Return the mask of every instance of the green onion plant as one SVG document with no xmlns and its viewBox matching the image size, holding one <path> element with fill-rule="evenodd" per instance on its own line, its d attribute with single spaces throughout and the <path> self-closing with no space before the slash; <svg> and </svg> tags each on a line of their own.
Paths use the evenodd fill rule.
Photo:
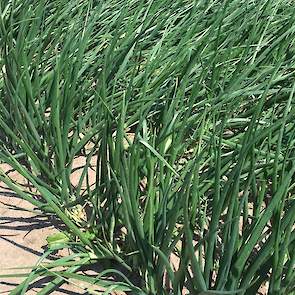
<svg viewBox="0 0 295 295">
<path fill-rule="evenodd" d="M 258 1 L 218 0 L 109 0 L 68 1 L 60 0 L 0 0 L 0 160 L 26 178 L 33 190 L 18 184 L 0 169 L 0 180 L 24 199 L 32 203 L 40 210 L 61 220 L 67 229 L 50 246 L 44 257 L 60 248 L 70 248 L 73 254 L 46 264 L 41 262 L 30 270 L 22 282 L 11 294 L 26 294 L 31 282 L 41 277 L 54 278 L 37 294 L 49 294 L 59 285 L 73 279 L 104 288 L 106 295 L 116 290 L 131 294 L 257 294 L 262 287 L 267 294 L 293 294 L 295 286 L 295 201 L 294 196 L 295 144 L 295 79 L 295 8 L 291 0 L 262 0 Z M 95 264 L 102 265 L 104 269 L 94 277 L 84 275 L 78 270 Z M 77 184 L 73 184 L 72 177 L 77 159 L 82 157 L 85 161 Z M 90 171 L 95 172 L 95 181 L 91 182 Z"/>
</svg>

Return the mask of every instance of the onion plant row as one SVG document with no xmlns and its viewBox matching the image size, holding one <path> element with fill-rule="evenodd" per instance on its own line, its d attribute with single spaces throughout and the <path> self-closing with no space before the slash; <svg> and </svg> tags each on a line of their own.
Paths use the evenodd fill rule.
<svg viewBox="0 0 295 295">
<path fill-rule="evenodd" d="M 290 294 L 294 292 L 295 272 L 295 201 L 294 197 L 295 149 L 294 71 L 295 67 L 295 9 L 292 1 L 282 0 L 241 1 L 235 0 L 148 0 L 73 1 L 55 0 L 0 0 L 0 161 L 9 165 L 29 182 L 31 190 L 17 183 L 0 169 L 0 180 L 44 213 L 57 218 L 66 226 L 61 238 L 50 244 L 42 260 L 59 248 L 70 248 L 72 254 L 47 264 L 41 263 L 29 270 L 24 280 L 11 294 L 26 294 L 31 283 L 41 277 L 51 277 L 52 281 L 37 294 L 50 294 L 56 286 L 73 279 L 104 288 L 106 295 L 116 290 L 136 294 L 255 294 L 263 288 L 270 294 Z M 78 184 L 74 185 L 71 177 L 75 171 L 74 162 L 80 156 L 85 160 Z M 84 275 L 79 270 L 98 264 L 103 268 L 95 277 Z M 90 182 L 90 168 L 95 172 L 95 183 Z"/>
</svg>

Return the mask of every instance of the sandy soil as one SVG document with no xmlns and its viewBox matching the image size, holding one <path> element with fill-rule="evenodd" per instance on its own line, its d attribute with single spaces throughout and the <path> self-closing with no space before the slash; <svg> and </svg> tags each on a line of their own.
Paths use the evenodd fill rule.
<svg viewBox="0 0 295 295">
<path fill-rule="evenodd" d="M 57 231 L 54 224 L 45 217 L 36 211 L 31 204 L 18 198 L 18 197 L 8 192 L 2 191 L 0 194 L 0 274 L 26 273 L 28 269 L 16 269 L 10 270 L 11 267 L 30 267 L 36 264 L 44 252 L 44 248 L 46 245 L 46 237 Z M 0 294 L 7 294 L 24 279 L 22 278 L 8 278 L 0 279 Z M 85 292 L 79 288 L 69 284 L 65 284 L 61 287 L 56 289 L 52 294 L 85 294 Z M 30 291 L 25 294 L 36 294 L 40 286 L 45 285 L 47 281 L 41 280 L 31 286 Z M 33 210 L 31 212 L 27 210 Z"/>
<path fill-rule="evenodd" d="M 46 238 L 57 231 L 57 224 L 42 214 L 28 202 L 21 199 L 0 182 L 0 274 L 6 274 L 25 273 L 29 271 L 28 269 L 21 269 L 23 267 L 31 267 L 35 265 L 43 254 L 47 243 Z M 17 286 L 24 278 L 15 278 L 0 278 L 0 294 L 7 294 Z M 55 290 L 52 294 L 88 294 L 78 286 L 84 287 L 76 282 L 72 282 L 76 285 L 70 284 L 65 284 Z M 0 164 L 0 168 L 4 170 L 8 175 L 18 183 L 23 185 L 26 184 L 25 180 L 14 171 L 13 172 L 7 164 Z M 43 286 L 48 282 L 40 280 L 30 287 L 30 291 L 25 293 L 31 295 L 35 294 Z M 75 168 L 79 167 L 83 167 L 84 161 L 79 158 L 74 164 Z M 78 171 L 73 177 L 73 184 L 78 183 L 78 179 L 82 171 Z M 64 252 L 58 253 L 58 255 L 68 255 Z M 8 269 L 14 267 L 19 269 Z"/>
</svg>

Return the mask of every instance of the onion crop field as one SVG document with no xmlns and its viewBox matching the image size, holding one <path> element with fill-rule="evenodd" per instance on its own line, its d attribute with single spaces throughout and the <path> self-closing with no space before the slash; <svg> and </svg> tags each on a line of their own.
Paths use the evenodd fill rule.
<svg viewBox="0 0 295 295">
<path fill-rule="evenodd" d="M 0 0 L 0 181 L 12 191 L 61 225 L 58 232 L 47 237 L 47 245 L 40 262 L 28 269 L 15 269 L 13 276 L 22 276 L 22 282 L 11 291 L 12 295 L 27 294 L 31 283 L 41 278 L 50 278 L 37 294 L 55 294 L 56 287 L 72 280 L 88 284 L 81 294 L 177 295 L 188 294 L 267 294 L 280 295 L 295 294 L 295 2 L 289 0 L 130 0 Z M 27 185 L 21 185 L 1 168 L 2 163 L 26 179 Z M 68 255 L 47 261 L 48 257 L 62 249 L 68 249 Z M 77 159 L 82 159 L 83 165 L 77 168 Z M 87 274 L 88 269 L 96 269 L 94 274 Z"/>
</svg>

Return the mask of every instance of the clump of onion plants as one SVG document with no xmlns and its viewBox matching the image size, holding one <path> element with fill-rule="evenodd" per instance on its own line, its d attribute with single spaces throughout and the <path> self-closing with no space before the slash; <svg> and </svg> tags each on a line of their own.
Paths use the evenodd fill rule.
<svg viewBox="0 0 295 295">
<path fill-rule="evenodd" d="M 294 292 L 295 262 L 294 142 L 294 68 L 295 8 L 290 1 L 170 1 L 115 0 L 109 1 L 60 1 L 3 0 L 0 5 L 0 51 L 1 55 L 0 94 L 0 160 L 25 177 L 33 189 L 21 186 L 0 169 L 0 179 L 22 198 L 32 203 L 40 210 L 59 219 L 65 226 L 65 230 L 48 239 L 48 249 L 43 258 L 62 248 L 71 248 L 71 255 L 32 268 L 24 280 L 11 294 L 25 294 L 31 283 L 40 277 L 52 277 L 52 281 L 38 294 L 48 294 L 65 281 L 74 279 L 104 288 L 106 295 L 115 290 L 136 294 L 255 294 L 263 288 L 270 294 L 288 294 Z M 96 264 L 104 265 L 96 277 L 86 275 L 78 271 Z M 78 182 L 73 184 L 76 159 L 83 159 Z"/>
</svg>

